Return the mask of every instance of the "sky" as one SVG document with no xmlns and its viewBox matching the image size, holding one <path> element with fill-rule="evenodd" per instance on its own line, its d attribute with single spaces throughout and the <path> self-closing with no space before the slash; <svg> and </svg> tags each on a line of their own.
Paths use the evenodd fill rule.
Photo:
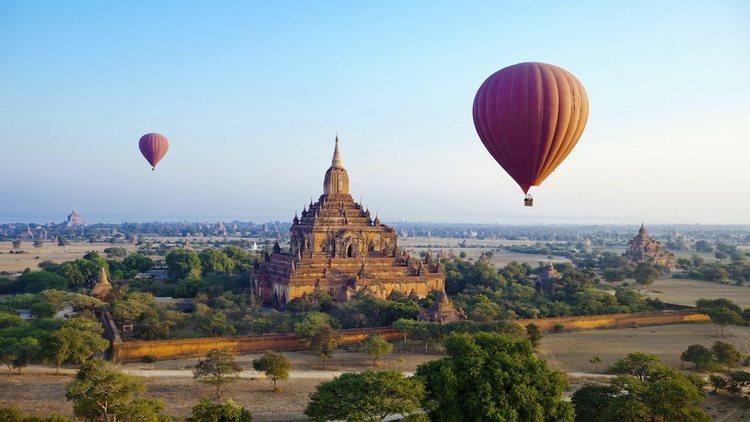
<svg viewBox="0 0 750 422">
<path fill-rule="evenodd" d="M 110 222 L 168 220 L 287 220 L 322 193 L 323 175 L 329 164 L 337 131 L 353 195 L 384 221 L 515 223 L 750 223 L 750 1 L 513 2 L 355 2 L 5 1 L 0 7 L 0 221 L 61 221 L 73 206 L 89 221 Z M 526 60 L 558 64 L 575 75 L 587 90 L 590 106 L 589 122 L 576 148 L 541 187 L 531 189 L 536 205 L 523 208 L 521 190 L 484 149 L 473 126 L 471 107 L 475 92 L 486 77 L 503 67 Z M 170 138 L 170 151 L 153 173 L 137 148 L 140 135 L 156 131 Z"/>
</svg>

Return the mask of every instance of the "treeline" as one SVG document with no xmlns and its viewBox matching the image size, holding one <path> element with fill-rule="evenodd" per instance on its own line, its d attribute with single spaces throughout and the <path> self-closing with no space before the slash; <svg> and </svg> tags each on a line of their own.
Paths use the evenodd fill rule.
<svg viewBox="0 0 750 422">
<path fill-rule="evenodd" d="M 57 368 L 66 363 L 80 364 L 109 348 L 109 342 L 103 338 L 103 326 L 95 319 L 94 310 L 104 307 L 102 302 L 89 296 L 55 290 L 47 290 L 39 294 L 28 294 L 11 296 L 0 299 L 0 362 L 7 367 L 9 371 L 19 371 L 30 363 L 54 364 Z M 68 308 L 77 315 L 70 319 L 56 318 L 56 314 Z M 19 309 L 31 309 L 31 317 L 27 320 L 22 319 L 18 314 Z"/>
<path fill-rule="evenodd" d="M 446 291 L 454 297 L 455 304 L 463 308 L 470 320 L 482 323 L 503 319 L 549 317 L 580 315 L 591 315 L 648 311 L 662 308 L 661 302 L 647 299 L 633 290 L 621 289 L 614 295 L 596 288 L 599 283 L 599 279 L 595 271 L 588 269 L 579 269 L 569 263 L 553 264 L 560 276 L 554 283 L 550 292 L 535 286 L 537 274 L 543 270 L 544 266 L 533 268 L 527 264 L 513 262 L 498 270 L 491 263 L 486 255 L 475 261 L 458 258 L 445 262 L 446 274 Z"/>
</svg>

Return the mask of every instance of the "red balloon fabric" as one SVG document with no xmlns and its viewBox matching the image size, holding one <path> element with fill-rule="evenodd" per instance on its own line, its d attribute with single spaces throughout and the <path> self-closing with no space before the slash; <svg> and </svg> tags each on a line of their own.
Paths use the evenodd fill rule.
<svg viewBox="0 0 750 422">
<path fill-rule="evenodd" d="M 586 125 L 589 107 L 586 93 L 582 85 L 572 74 L 557 66 L 535 62 L 515 64 L 500 70 L 486 79 L 475 96 L 473 107 L 473 120 L 480 139 L 493 157 L 527 194 L 530 186 L 538 186 L 566 158 L 578 141 Z"/>
<path fill-rule="evenodd" d="M 167 152 L 169 145 L 167 138 L 160 134 L 156 133 L 149 133 L 142 136 L 139 141 L 139 147 L 142 154 L 151 165 L 153 169 Z"/>
</svg>

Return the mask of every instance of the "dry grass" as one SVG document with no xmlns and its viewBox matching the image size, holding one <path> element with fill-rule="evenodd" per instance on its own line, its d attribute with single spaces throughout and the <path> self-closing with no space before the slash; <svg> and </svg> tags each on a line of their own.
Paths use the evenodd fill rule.
<svg viewBox="0 0 750 422">
<path fill-rule="evenodd" d="M 609 365 L 631 352 L 638 351 L 656 355 L 665 363 L 676 368 L 681 368 L 680 355 L 689 345 L 699 343 L 709 347 L 718 340 L 733 344 L 744 354 L 750 354 L 750 327 L 740 326 L 726 327 L 726 337 L 721 337 L 718 326 L 711 324 L 684 324 L 641 328 L 571 332 L 546 335 L 543 339 L 539 354 L 554 366 L 565 372 L 576 372 L 597 373 L 604 372 Z M 601 364 L 593 364 L 588 361 L 597 355 L 601 360 Z"/>
<path fill-rule="evenodd" d="M 304 419 L 303 411 L 308 401 L 309 395 L 320 381 L 316 380 L 297 379 L 279 383 L 283 391 L 279 393 L 272 392 L 270 382 L 263 380 L 249 380 L 243 379 L 226 387 L 222 399 L 230 399 L 254 412 L 254 420 L 265 421 L 282 421 L 298 419 Z M 64 396 L 65 383 L 69 382 L 70 376 L 35 375 L 0 375 L 0 388 L 3 392 L 0 400 L 0 404 L 18 406 L 25 414 L 42 415 L 57 413 L 72 416 L 72 407 Z M 213 397 L 213 390 L 209 387 L 198 383 L 190 378 L 144 378 L 147 388 L 147 396 L 163 400 L 167 414 L 180 417 L 187 417 L 191 412 L 192 406 L 204 397 Z"/>
<path fill-rule="evenodd" d="M 89 242 L 72 242 L 67 248 L 58 246 L 56 241 L 49 240 L 41 248 L 34 248 L 32 242 L 28 241 L 23 241 L 21 249 L 29 253 L 19 254 L 10 254 L 9 252 L 12 248 L 12 242 L 0 242 L 0 274 L 12 274 L 20 272 L 27 268 L 34 270 L 38 269 L 38 264 L 45 261 L 51 261 L 56 263 L 60 263 L 77 259 L 83 257 L 88 251 L 96 251 L 102 254 L 104 249 L 115 246 L 124 248 L 130 251 L 135 251 L 135 245 L 129 244 L 87 243 Z"/>
<path fill-rule="evenodd" d="M 373 367 L 371 356 L 365 353 L 354 351 L 337 350 L 325 366 L 321 366 L 319 359 L 309 352 L 283 352 L 292 361 L 292 370 L 321 370 L 344 371 L 361 371 L 370 369 L 404 371 L 413 372 L 419 364 L 443 357 L 440 353 L 416 353 L 396 351 L 390 355 L 380 358 L 377 367 Z M 134 369 L 175 370 L 192 369 L 196 363 L 198 359 L 175 359 L 159 361 L 152 364 L 136 362 L 124 364 L 123 368 Z M 259 358 L 263 354 L 248 354 L 235 357 L 237 361 L 246 369 L 252 369 L 252 360 Z"/>
<path fill-rule="evenodd" d="M 665 302 L 694 306 L 697 300 L 703 298 L 711 299 L 720 298 L 726 298 L 733 301 L 744 309 L 750 307 L 750 286 L 741 286 L 722 284 L 698 280 L 688 279 L 663 278 L 656 281 L 653 285 L 649 286 L 646 292 L 649 296 L 660 299 Z"/>
</svg>

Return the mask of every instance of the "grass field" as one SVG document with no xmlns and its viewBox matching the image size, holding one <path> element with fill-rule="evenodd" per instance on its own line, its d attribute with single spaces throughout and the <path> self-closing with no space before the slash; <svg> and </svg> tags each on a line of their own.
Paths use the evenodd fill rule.
<svg viewBox="0 0 750 422">
<path fill-rule="evenodd" d="M 537 242 L 484 239 L 433 238 L 419 237 L 410 237 L 408 238 L 399 238 L 399 243 L 400 247 L 417 252 L 425 251 L 429 249 L 436 254 L 441 248 L 451 250 L 457 255 L 462 252 L 466 253 L 469 258 L 477 258 L 484 252 L 489 251 L 493 253 L 492 263 L 498 267 L 502 267 L 513 261 L 521 263 L 526 263 L 532 266 L 536 266 L 540 262 L 548 262 L 547 255 L 517 253 L 508 251 L 502 248 L 505 246 L 518 245 L 532 245 Z M 554 262 L 567 262 L 567 258 L 555 256 L 552 260 Z M 465 247 L 460 246 L 460 242 L 466 241 Z"/>
<path fill-rule="evenodd" d="M 750 307 L 750 286 L 741 286 L 721 284 L 699 280 L 686 279 L 663 278 L 658 280 L 653 284 L 649 286 L 645 293 L 652 297 L 660 299 L 665 302 L 694 306 L 697 300 L 703 298 L 711 299 L 720 298 L 726 298 L 733 301 L 744 309 Z"/>
<path fill-rule="evenodd" d="M 74 260 L 82 257 L 86 253 L 90 251 L 96 251 L 100 253 L 105 249 L 113 246 L 122 247 L 130 251 L 135 251 L 135 245 L 129 244 L 90 243 L 86 242 L 72 242 L 66 247 L 57 246 L 57 241 L 49 241 L 39 248 L 34 248 L 31 241 L 23 241 L 21 249 L 28 253 L 20 254 L 9 254 L 12 247 L 11 242 L 0 242 L 0 274 L 13 274 L 21 272 L 27 268 L 34 270 L 38 269 L 38 264 L 45 261 L 51 261 L 57 263 Z"/>
</svg>

